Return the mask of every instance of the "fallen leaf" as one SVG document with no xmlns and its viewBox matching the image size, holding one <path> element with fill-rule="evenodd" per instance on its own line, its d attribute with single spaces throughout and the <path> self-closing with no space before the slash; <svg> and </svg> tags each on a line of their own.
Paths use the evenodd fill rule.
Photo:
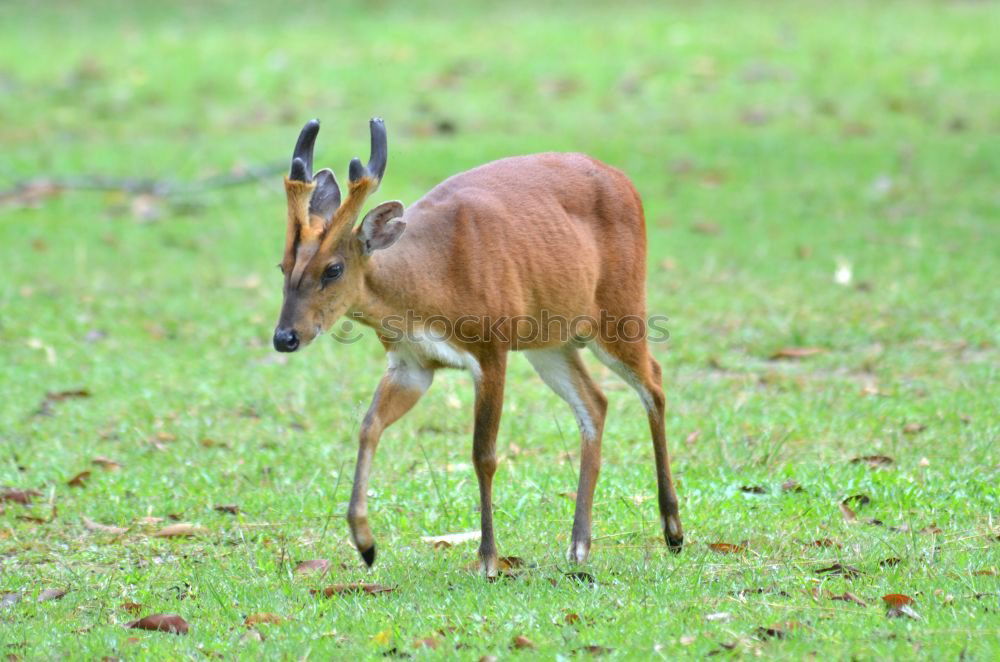
<svg viewBox="0 0 1000 662">
<path fill-rule="evenodd" d="M 571 625 L 575 624 L 580 621 L 580 617 L 577 613 L 572 612 L 565 614 L 564 619 L 566 624 Z"/>
<path fill-rule="evenodd" d="M 800 359 L 820 354 L 826 351 L 821 348 L 795 347 L 785 347 L 776 351 L 770 356 L 770 360 L 777 360 Z"/>
<path fill-rule="evenodd" d="M 525 561 L 520 557 L 514 556 L 498 557 L 497 568 L 501 571 L 508 571 L 521 568 L 525 566 Z"/>
<path fill-rule="evenodd" d="M 281 624 L 284 620 L 280 615 L 272 613 L 263 612 L 251 614 L 245 618 L 244 625 L 249 628 L 250 628 L 260 624 Z"/>
<path fill-rule="evenodd" d="M 81 398 L 89 398 L 92 394 L 86 389 L 82 388 L 80 389 L 73 389 L 46 393 L 45 400 L 52 402 L 60 402 L 68 399 Z"/>
<path fill-rule="evenodd" d="M 719 612 L 715 613 L 711 613 L 704 616 L 705 620 L 711 622 L 726 621 L 731 619 L 732 617 L 731 613 L 727 612 Z"/>
<path fill-rule="evenodd" d="M 173 537 L 189 537 L 206 534 L 208 532 L 205 528 L 189 523 L 177 523 L 179 524 L 170 525 L 161 529 L 153 534 L 154 537 L 172 538 Z"/>
<path fill-rule="evenodd" d="M 84 470 L 76 475 L 67 482 L 67 485 L 71 487 L 84 487 L 87 480 L 91 475 L 91 472 L 88 470 Z"/>
<path fill-rule="evenodd" d="M 173 614 L 155 614 L 127 623 L 125 627 L 131 629 L 141 629 L 145 630 L 167 632 L 175 634 L 187 634 L 189 629 L 188 623 L 184 619 L 177 615 Z"/>
<path fill-rule="evenodd" d="M 787 479 L 782 485 L 782 490 L 786 492 L 803 492 L 804 490 L 796 480 L 792 479 Z"/>
<path fill-rule="evenodd" d="M 240 510 L 238 505 L 234 504 L 227 504 L 225 505 L 216 505 L 213 509 L 218 512 L 221 512 L 230 514 L 235 515 L 239 514 Z"/>
<path fill-rule="evenodd" d="M 816 570 L 816 574 L 838 574 L 844 576 L 845 578 L 852 579 L 861 575 L 861 571 L 851 566 L 838 563 L 836 563 L 831 566 Z"/>
<path fill-rule="evenodd" d="M 691 445 L 698 441 L 702 433 L 700 429 L 695 429 L 686 437 L 685 441 L 686 445 Z"/>
<path fill-rule="evenodd" d="M 136 523 L 143 525 L 154 525 L 163 522 L 164 518 L 151 516 L 147 516 L 139 519 Z"/>
<path fill-rule="evenodd" d="M 572 501 L 575 501 L 577 497 L 577 493 L 574 491 L 567 491 L 565 492 L 560 492 L 559 495 L 568 499 Z"/>
<path fill-rule="evenodd" d="M 827 548 L 835 547 L 840 549 L 841 544 L 833 540 L 828 538 L 818 539 L 808 544 L 812 546 Z"/>
<path fill-rule="evenodd" d="M 979 570 L 974 573 L 974 575 L 979 576 L 998 576 L 998 569 L 995 567 L 990 567 L 990 568 Z"/>
<path fill-rule="evenodd" d="M 591 584 L 596 584 L 596 578 L 590 573 L 582 571 L 573 571 L 565 573 L 565 577 L 582 583 Z"/>
<path fill-rule="evenodd" d="M 440 643 L 439 640 L 433 637 L 428 637 L 420 639 L 414 641 L 413 647 L 418 648 L 437 649 Z"/>
<path fill-rule="evenodd" d="M 796 629 L 800 624 L 793 621 L 783 623 L 758 627 L 756 631 L 759 638 L 777 638 L 782 639 L 786 637 L 788 633 Z"/>
<path fill-rule="evenodd" d="M 586 645 L 574 650 L 574 652 L 584 652 L 596 656 L 608 654 L 612 653 L 614 649 L 598 645 Z"/>
<path fill-rule="evenodd" d="M 853 464 L 866 463 L 871 468 L 879 468 L 893 464 L 894 460 L 890 457 L 883 455 L 869 455 L 856 457 L 849 461 Z"/>
<path fill-rule="evenodd" d="M 767 494 L 767 489 L 762 486 L 758 486 L 741 486 L 740 489 L 741 492 L 753 494 Z"/>
<path fill-rule="evenodd" d="M 24 505 L 30 504 L 33 497 L 41 496 L 41 492 L 32 489 L 24 490 L 9 488 L 5 488 L 0 494 L 0 501 L 12 501 Z"/>
<path fill-rule="evenodd" d="M 736 544 L 721 542 L 714 543 L 709 543 L 708 546 L 711 550 L 720 553 L 742 553 L 746 551 L 746 547 Z"/>
<path fill-rule="evenodd" d="M 905 424 L 902 428 L 903 433 L 909 435 L 918 434 L 926 429 L 926 425 L 920 423 L 914 422 L 910 422 Z"/>
<path fill-rule="evenodd" d="M 522 650 L 528 649 L 532 649 L 535 647 L 533 642 L 529 639 L 523 635 L 519 635 L 514 638 L 512 643 L 514 648 Z"/>
<path fill-rule="evenodd" d="M 51 588 L 43 590 L 38 596 L 37 601 L 38 603 L 61 599 L 66 595 L 68 590 Z"/>
<path fill-rule="evenodd" d="M 919 533 L 933 535 L 942 534 L 943 530 L 936 525 L 932 523 L 919 531 Z"/>
<path fill-rule="evenodd" d="M 853 523 L 857 521 L 856 513 L 848 506 L 842 501 L 838 506 L 843 515 L 843 519 L 848 523 Z"/>
<path fill-rule="evenodd" d="M 118 462 L 112 459 L 102 456 L 98 456 L 91 460 L 92 464 L 96 465 L 107 471 L 115 471 L 121 469 L 122 465 Z"/>
<path fill-rule="evenodd" d="M 377 584 L 354 582 L 356 583 L 336 584 L 327 587 L 321 590 L 315 588 L 309 592 L 314 595 L 321 595 L 328 598 L 337 595 L 364 593 L 370 595 L 377 595 L 394 591 L 395 587 L 389 587 Z"/>
<path fill-rule="evenodd" d="M 128 601 L 121 604 L 119 608 L 125 611 L 135 614 L 141 612 L 143 608 L 142 605 L 134 602 L 128 602 Z"/>
<path fill-rule="evenodd" d="M 896 557 L 890 557 L 879 562 L 880 567 L 893 567 L 900 564 L 902 560 Z"/>
<path fill-rule="evenodd" d="M 435 536 L 425 536 L 421 537 L 422 541 L 430 544 L 436 549 L 445 549 L 461 543 L 477 540 L 481 539 L 481 531 L 473 531 Z"/>
<path fill-rule="evenodd" d="M 866 602 L 852 593 L 846 591 L 841 595 L 831 595 L 829 596 L 831 600 L 850 602 L 866 607 L 868 606 Z"/>
<path fill-rule="evenodd" d="M 314 572 L 326 573 L 330 566 L 330 561 L 325 559 L 316 559 L 312 560 L 308 560 L 298 563 L 294 569 L 294 573 L 299 574 L 304 574 Z"/>
<path fill-rule="evenodd" d="M 696 233 L 712 236 L 720 234 L 722 230 L 721 226 L 713 221 L 708 220 L 697 222 L 691 225 L 691 230 Z"/>
<path fill-rule="evenodd" d="M 887 617 L 894 618 L 905 616 L 918 620 L 921 617 L 912 609 L 913 599 L 907 595 L 901 594 L 888 594 L 882 598 L 887 607 Z"/>
</svg>

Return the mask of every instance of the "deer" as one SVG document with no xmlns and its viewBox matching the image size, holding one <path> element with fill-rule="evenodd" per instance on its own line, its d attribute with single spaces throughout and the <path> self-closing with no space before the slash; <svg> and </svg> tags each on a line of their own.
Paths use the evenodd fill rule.
<svg viewBox="0 0 1000 662">
<path fill-rule="evenodd" d="M 512 351 L 525 355 L 545 384 L 570 406 L 580 433 L 579 473 L 568 561 L 585 564 L 591 548 L 593 499 L 601 463 L 602 438 L 608 401 L 581 359 L 585 347 L 636 391 L 646 412 L 652 440 L 661 528 L 669 550 L 681 551 L 683 535 L 665 435 L 665 403 L 660 366 L 652 356 L 646 339 L 646 242 L 644 210 L 638 193 L 624 172 L 581 153 L 542 153 L 500 159 L 449 177 L 407 208 L 399 201 L 383 202 L 370 209 L 356 226 L 365 201 L 378 190 L 387 166 L 388 148 L 384 121 L 370 119 L 370 159 L 365 165 L 356 157 L 350 163 L 346 198 L 329 167 L 313 173 L 313 154 L 320 121 L 309 120 L 298 135 L 285 185 L 287 222 L 283 259 L 283 300 L 272 343 L 277 352 L 294 352 L 304 348 L 341 318 L 353 319 L 374 332 L 386 351 L 387 365 L 360 426 L 357 457 L 347 517 L 352 541 L 367 567 L 373 566 L 377 547 L 369 524 L 367 491 L 376 449 L 384 431 L 416 405 L 440 369 L 464 369 L 474 383 L 472 458 L 481 507 L 480 570 L 488 579 L 498 576 L 492 493 L 508 356 Z M 554 333 L 536 332 L 553 320 L 575 320 Z M 640 333 L 623 334 L 621 320 L 630 320 Z"/>
</svg>

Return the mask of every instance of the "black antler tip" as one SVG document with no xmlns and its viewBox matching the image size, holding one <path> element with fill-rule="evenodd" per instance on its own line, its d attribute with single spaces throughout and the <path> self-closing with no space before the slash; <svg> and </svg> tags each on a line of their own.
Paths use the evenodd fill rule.
<svg viewBox="0 0 1000 662">
<path fill-rule="evenodd" d="M 349 177 L 350 181 L 354 182 L 359 180 L 367 174 L 366 169 L 358 157 L 356 157 L 351 160 L 349 167 Z"/>
</svg>

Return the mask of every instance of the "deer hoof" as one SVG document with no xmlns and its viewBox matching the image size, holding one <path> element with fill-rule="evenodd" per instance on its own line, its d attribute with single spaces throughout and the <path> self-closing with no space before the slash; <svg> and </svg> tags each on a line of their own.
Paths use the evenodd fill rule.
<svg viewBox="0 0 1000 662">
<path fill-rule="evenodd" d="M 369 568 L 373 566 L 375 560 L 376 554 L 376 549 L 374 544 L 367 549 L 363 550 L 359 550 L 361 556 L 365 563 Z"/>
</svg>

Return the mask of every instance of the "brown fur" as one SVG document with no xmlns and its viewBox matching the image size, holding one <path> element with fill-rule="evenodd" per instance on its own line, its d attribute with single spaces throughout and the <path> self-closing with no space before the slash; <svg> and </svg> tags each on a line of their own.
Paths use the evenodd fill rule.
<svg viewBox="0 0 1000 662">
<path fill-rule="evenodd" d="M 352 185 L 347 199 L 318 238 L 308 221 L 302 223 L 304 185 L 287 181 L 290 238 L 293 218 L 298 219 L 299 237 L 286 240 L 285 299 L 280 324 L 294 328 L 304 345 L 348 312 L 378 332 L 388 351 L 406 355 L 383 331 L 383 319 L 412 311 L 425 318 L 438 315 L 453 321 L 463 317 L 539 320 L 545 310 L 551 316 L 635 316 L 645 321 L 645 223 L 640 197 L 624 173 L 582 154 L 549 153 L 503 159 L 456 175 L 439 184 L 404 213 L 405 230 L 398 242 L 369 256 L 360 248 L 359 229 L 350 230 L 366 197 L 376 190 L 378 182 L 366 177 Z M 543 358 L 546 368 L 567 375 L 561 395 L 578 408 L 582 437 L 581 470 L 571 549 L 572 559 L 583 562 L 590 547 L 592 498 L 600 465 L 601 434 L 607 403 L 599 388 L 589 377 L 575 345 L 555 339 L 514 340 L 512 321 L 500 325 L 508 340 L 454 342 L 454 348 L 473 357 L 481 373 L 477 382 L 473 458 L 481 494 L 483 534 L 480 553 L 486 573 L 495 575 L 497 555 L 492 525 L 491 488 L 496 466 L 495 443 L 502 405 L 507 352 L 519 350 L 553 350 Z M 374 558 L 374 543 L 368 525 L 365 497 L 371 460 L 381 432 L 416 403 L 435 370 L 448 364 L 431 356 L 407 357 L 385 373 L 363 427 L 349 519 L 356 544 L 367 562 Z M 682 539 L 676 494 L 671 479 L 664 432 L 665 408 L 659 369 L 644 342 L 616 341 L 601 333 L 594 351 L 637 389 L 646 402 L 654 448 L 660 507 L 667 543 L 678 549 Z M 344 262 L 344 276 L 321 289 L 321 273 L 331 262 Z M 557 393 L 562 383 L 549 376 Z"/>
</svg>

